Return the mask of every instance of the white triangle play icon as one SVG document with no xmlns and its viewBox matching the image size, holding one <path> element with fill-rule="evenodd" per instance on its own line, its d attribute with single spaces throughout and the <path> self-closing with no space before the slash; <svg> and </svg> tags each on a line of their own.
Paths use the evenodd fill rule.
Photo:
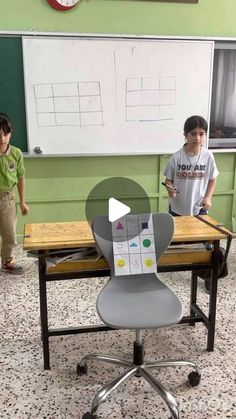
<svg viewBox="0 0 236 419">
<path fill-rule="evenodd" d="M 114 198 L 110 198 L 109 201 L 109 209 L 108 213 L 109 221 L 112 222 L 113 222 L 127 214 L 131 211 L 130 207 L 117 200 Z"/>
</svg>

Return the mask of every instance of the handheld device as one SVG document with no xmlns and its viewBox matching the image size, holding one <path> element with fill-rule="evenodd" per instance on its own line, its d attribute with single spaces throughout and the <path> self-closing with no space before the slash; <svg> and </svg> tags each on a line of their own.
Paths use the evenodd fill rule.
<svg viewBox="0 0 236 419">
<path fill-rule="evenodd" d="M 165 189 L 172 191 L 172 192 L 174 191 L 178 193 L 180 192 L 178 191 L 177 188 L 172 187 L 163 182 L 161 184 L 167 188 Z"/>
</svg>

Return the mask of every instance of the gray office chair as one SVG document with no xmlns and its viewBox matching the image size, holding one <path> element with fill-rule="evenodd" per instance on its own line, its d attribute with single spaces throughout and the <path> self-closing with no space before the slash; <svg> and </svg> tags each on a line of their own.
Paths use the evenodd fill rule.
<svg viewBox="0 0 236 419">
<path fill-rule="evenodd" d="M 92 401 L 90 412 L 84 414 L 82 419 L 94 419 L 99 405 L 113 390 L 133 376 L 141 376 L 156 390 L 166 403 L 171 413 L 171 418 L 179 419 L 179 412 L 176 400 L 149 371 L 149 369 L 176 366 L 189 366 L 194 370 L 187 376 L 192 387 L 200 383 L 200 373 L 194 363 L 186 360 L 146 361 L 144 357 L 144 344 L 142 333 L 144 329 L 153 329 L 178 324 L 182 316 L 182 306 L 180 300 L 172 290 L 162 282 L 156 273 L 116 276 L 114 272 L 113 249 L 111 224 L 106 216 L 99 216 L 94 219 L 92 226 L 94 237 L 97 244 L 110 266 L 110 278 L 100 293 L 97 299 L 97 311 L 102 321 L 107 325 L 116 329 L 134 329 L 136 333 L 136 338 L 133 345 L 133 362 L 108 355 L 93 353 L 86 355 L 77 366 L 78 375 L 87 374 L 87 361 L 93 359 L 128 367 L 123 373 L 102 387 Z M 172 240 L 174 228 L 174 221 L 172 216 L 167 213 L 152 214 L 156 256 L 157 262 Z"/>
</svg>

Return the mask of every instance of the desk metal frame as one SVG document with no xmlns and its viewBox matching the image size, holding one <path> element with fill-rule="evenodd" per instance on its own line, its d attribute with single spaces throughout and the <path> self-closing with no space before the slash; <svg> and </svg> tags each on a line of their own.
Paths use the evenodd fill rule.
<svg viewBox="0 0 236 419">
<path fill-rule="evenodd" d="M 215 326 L 216 310 L 217 292 L 218 272 L 216 260 L 216 254 L 219 248 L 220 240 L 213 240 L 213 249 L 211 263 L 179 264 L 164 266 L 158 266 L 158 272 L 191 271 L 190 308 L 188 316 L 183 317 L 180 323 L 187 323 L 193 326 L 198 322 L 202 322 L 207 329 L 207 350 L 212 352 L 214 348 Z M 46 268 L 46 251 L 40 249 L 39 254 L 39 282 L 40 304 L 41 329 L 42 337 L 43 349 L 44 369 L 50 369 L 50 361 L 49 336 L 55 336 L 102 331 L 115 330 L 103 325 L 98 325 L 84 326 L 69 328 L 49 329 L 48 324 L 47 286 L 47 282 L 73 279 L 109 276 L 109 269 L 91 270 L 76 272 L 61 272 L 48 274 Z M 197 303 L 197 289 L 198 283 L 196 270 L 207 268 L 211 270 L 211 288 L 209 296 L 209 305 L 208 314 L 204 313 Z"/>
</svg>

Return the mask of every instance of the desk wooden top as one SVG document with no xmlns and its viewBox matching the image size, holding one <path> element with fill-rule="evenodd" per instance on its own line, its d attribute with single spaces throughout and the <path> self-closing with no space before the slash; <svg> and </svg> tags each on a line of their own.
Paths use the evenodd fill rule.
<svg viewBox="0 0 236 419">
<path fill-rule="evenodd" d="M 24 250 L 44 250 L 70 248 L 87 247 L 95 245 L 90 225 L 87 221 L 77 221 L 73 222 L 61 222 L 25 224 L 24 241 L 23 246 Z M 210 226 L 194 216 L 179 216 L 174 218 L 175 222 L 175 228 L 172 243 L 197 241 L 196 242 L 225 239 L 227 237 L 224 234 L 216 230 L 213 226 L 219 223 L 208 216 L 204 216 L 200 217 L 213 224 Z M 228 231 L 225 228 L 226 234 Z"/>
</svg>

